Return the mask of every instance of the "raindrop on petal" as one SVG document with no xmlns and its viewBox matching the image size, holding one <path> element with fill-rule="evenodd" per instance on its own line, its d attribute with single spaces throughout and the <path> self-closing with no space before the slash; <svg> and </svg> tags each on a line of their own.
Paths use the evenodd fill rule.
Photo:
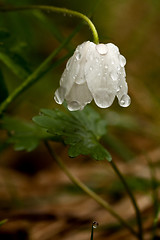
<svg viewBox="0 0 160 240">
<path fill-rule="evenodd" d="M 124 56 L 122 55 L 120 55 L 119 58 L 120 62 L 120 66 L 123 67 L 126 65 L 126 60 Z"/>
<path fill-rule="evenodd" d="M 100 44 L 96 45 L 96 50 L 97 50 L 99 54 L 103 55 L 107 54 L 108 50 L 107 46 L 104 44 Z"/>
<path fill-rule="evenodd" d="M 71 58 L 67 61 L 66 68 L 68 71 L 69 69 L 69 67 L 71 62 Z"/>
<path fill-rule="evenodd" d="M 131 100 L 129 96 L 130 95 L 124 94 L 119 101 L 120 106 L 124 107 L 128 107 L 130 105 L 131 101 Z"/>
<path fill-rule="evenodd" d="M 122 85 L 118 86 L 117 91 L 117 93 L 121 90 L 122 86 L 120 86 Z"/>
<path fill-rule="evenodd" d="M 54 96 L 54 100 L 57 102 L 55 103 L 62 104 L 64 100 L 65 90 L 63 87 L 61 87 L 57 89 Z"/>
<path fill-rule="evenodd" d="M 112 72 L 111 75 L 112 80 L 115 81 L 118 79 L 118 74 L 116 72 Z"/>
<path fill-rule="evenodd" d="M 80 60 L 81 56 L 80 52 L 78 51 L 77 51 L 75 56 L 77 60 Z"/>
<path fill-rule="evenodd" d="M 97 223 L 99 222 L 94 221 L 92 224 L 93 228 L 97 228 L 99 224 Z"/>
<path fill-rule="evenodd" d="M 81 107 L 80 105 L 77 101 L 73 101 L 69 103 L 68 104 L 68 109 L 71 111 L 81 110 L 82 109 L 82 105 Z"/>
</svg>

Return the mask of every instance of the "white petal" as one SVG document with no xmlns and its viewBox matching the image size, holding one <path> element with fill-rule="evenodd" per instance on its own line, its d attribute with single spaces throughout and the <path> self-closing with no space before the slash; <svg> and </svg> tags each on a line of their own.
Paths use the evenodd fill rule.
<svg viewBox="0 0 160 240">
<path fill-rule="evenodd" d="M 76 108 L 76 110 L 81 109 L 83 109 L 85 105 L 91 102 L 92 100 L 93 99 L 91 94 L 86 83 L 79 85 L 75 83 L 74 83 L 70 91 L 66 97 L 66 100 L 68 104 L 68 106 L 72 105 L 72 108 Z M 69 108 L 71 108 L 70 106 Z"/>
<path fill-rule="evenodd" d="M 111 105 L 115 97 L 117 88 L 117 83 L 118 77 L 117 68 L 115 68 L 115 71 L 111 71 L 112 66 L 109 65 L 111 65 L 111 61 L 113 58 L 109 48 L 108 47 L 108 51 L 106 55 L 99 54 L 97 50 L 96 51 L 92 50 L 93 60 L 88 61 L 85 66 L 86 79 L 88 86 L 88 87 L 92 94 L 95 101 L 98 106 L 103 108 L 108 107 Z M 96 44 L 94 47 L 96 48 Z M 97 61 L 94 60 L 96 59 Z"/>
<path fill-rule="evenodd" d="M 98 89 L 94 95 L 94 100 L 97 106 L 101 108 L 106 108 L 112 105 L 113 102 L 115 97 L 115 94 L 111 93 L 108 91 L 106 90 L 108 89 Z"/>
<path fill-rule="evenodd" d="M 125 78 L 125 72 L 124 68 L 121 68 L 119 76 L 119 80 L 117 90 L 117 97 L 120 102 L 121 97 L 125 94 L 127 94 L 128 90 L 128 86 Z"/>
</svg>

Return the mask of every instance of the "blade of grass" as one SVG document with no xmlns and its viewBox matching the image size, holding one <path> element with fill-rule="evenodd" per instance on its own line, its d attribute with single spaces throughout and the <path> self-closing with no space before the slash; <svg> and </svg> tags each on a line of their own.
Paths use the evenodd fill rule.
<svg viewBox="0 0 160 240">
<path fill-rule="evenodd" d="M 153 217 L 152 234 L 152 240 L 154 240 L 156 236 L 156 233 L 158 225 L 158 217 L 160 210 L 158 195 L 157 188 L 156 180 L 156 176 L 154 166 L 153 167 L 151 160 L 147 158 L 148 165 L 150 170 L 151 182 L 152 193 L 153 207 Z"/>
<path fill-rule="evenodd" d="M 3 75 L 0 69 L 0 103 L 4 101 L 8 96 L 8 92 L 4 79 Z"/>
<path fill-rule="evenodd" d="M 27 71 L 14 61 L 13 58 L 6 53 L 1 51 L 0 54 L 0 61 L 1 61 L 15 74 L 21 79 L 24 79 L 28 77 L 28 75 Z"/>
</svg>

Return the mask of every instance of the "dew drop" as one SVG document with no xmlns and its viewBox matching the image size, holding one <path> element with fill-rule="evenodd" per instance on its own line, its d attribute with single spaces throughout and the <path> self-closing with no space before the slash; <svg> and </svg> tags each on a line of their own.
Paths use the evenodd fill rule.
<svg viewBox="0 0 160 240">
<path fill-rule="evenodd" d="M 130 105 L 131 101 L 131 100 L 129 96 L 130 95 L 124 94 L 119 101 L 120 106 L 124 107 L 128 107 Z"/>
<path fill-rule="evenodd" d="M 93 228 L 97 228 L 99 224 L 97 223 L 99 222 L 94 221 L 92 224 Z"/>
<path fill-rule="evenodd" d="M 109 66 L 105 65 L 105 69 L 108 69 L 108 67 Z"/>
<path fill-rule="evenodd" d="M 75 56 L 76 58 L 76 60 L 80 60 L 81 56 L 80 52 L 78 50 Z"/>
<path fill-rule="evenodd" d="M 55 102 L 59 104 L 62 104 L 64 100 L 65 90 L 63 87 L 61 87 L 57 89 L 55 93 L 54 98 Z"/>
<path fill-rule="evenodd" d="M 120 66 L 123 67 L 126 65 L 126 60 L 124 56 L 122 55 L 119 56 Z"/>
<path fill-rule="evenodd" d="M 74 111 L 82 109 L 81 108 L 80 104 L 76 101 L 71 101 L 73 102 L 68 103 L 68 108 L 70 111 Z"/>
<path fill-rule="evenodd" d="M 71 61 L 71 57 L 67 62 L 66 67 L 67 71 L 69 69 Z"/>
<path fill-rule="evenodd" d="M 99 54 L 103 55 L 107 54 L 108 50 L 107 46 L 104 44 L 100 44 L 96 45 L 96 50 L 97 50 Z"/>
<path fill-rule="evenodd" d="M 112 72 L 111 75 L 112 80 L 115 81 L 118 79 L 118 74 L 116 72 Z"/>
<path fill-rule="evenodd" d="M 95 60 L 97 63 L 99 62 L 97 57 Z"/>
<path fill-rule="evenodd" d="M 112 61 L 111 64 L 114 65 L 115 63 L 116 62 Z"/>
<path fill-rule="evenodd" d="M 92 67 L 89 68 L 92 72 L 93 68 Z"/>
<path fill-rule="evenodd" d="M 121 84 L 119 87 L 118 85 L 117 92 L 117 93 L 121 90 L 122 86 Z"/>
</svg>

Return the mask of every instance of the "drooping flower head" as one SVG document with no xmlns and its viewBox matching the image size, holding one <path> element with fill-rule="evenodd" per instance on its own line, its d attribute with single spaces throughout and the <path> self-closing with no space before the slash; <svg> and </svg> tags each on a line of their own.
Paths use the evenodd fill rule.
<svg viewBox="0 0 160 240">
<path fill-rule="evenodd" d="M 124 67 L 126 63 L 125 57 L 120 54 L 118 47 L 111 43 L 105 44 L 99 44 L 97 45 L 92 42 L 88 41 L 78 46 L 75 51 L 72 57 L 68 61 L 65 69 L 60 80 L 60 87 L 56 90 L 54 99 L 58 104 L 62 104 L 65 99 L 67 103 L 67 106 L 70 111 L 81 110 L 89 103 L 94 99 L 97 106 L 101 108 L 106 108 L 110 106 L 113 102 L 116 95 L 120 106 L 125 107 L 130 106 L 130 98 L 127 93 L 128 93 L 128 88 L 126 80 L 126 75 Z"/>
</svg>

